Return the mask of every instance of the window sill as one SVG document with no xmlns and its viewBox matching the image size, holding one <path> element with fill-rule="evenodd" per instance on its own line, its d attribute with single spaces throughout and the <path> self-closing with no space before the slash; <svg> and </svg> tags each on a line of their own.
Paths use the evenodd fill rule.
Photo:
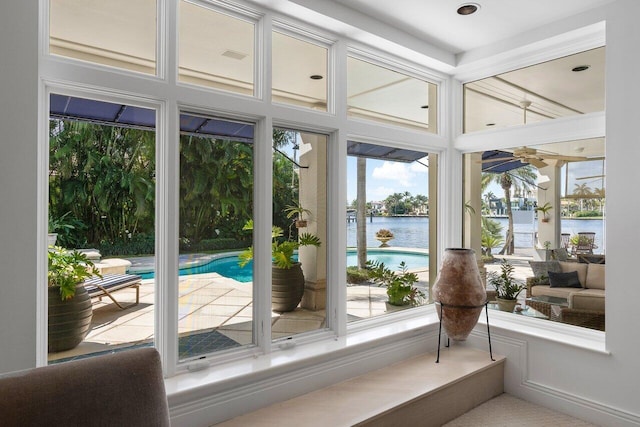
<svg viewBox="0 0 640 427">
<path fill-rule="evenodd" d="M 432 305 L 421 309 L 412 310 L 411 314 L 394 315 L 394 321 L 387 317 L 349 326 L 348 336 L 304 342 L 295 338 L 289 341 L 278 341 L 273 344 L 272 354 L 263 354 L 255 353 L 253 357 L 248 357 L 227 362 L 201 361 L 201 370 L 181 372 L 170 378 L 165 379 L 166 392 L 170 400 L 176 399 L 182 401 L 182 397 L 196 393 L 200 389 L 206 389 L 208 394 L 232 389 L 246 384 L 289 373 L 300 368 L 315 366 L 343 357 L 378 348 L 397 341 L 423 335 L 428 327 L 437 333 L 438 318 Z"/>
<path fill-rule="evenodd" d="M 329 369 L 330 365 L 324 365 L 337 359 L 368 351 L 377 351 L 384 352 L 384 348 L 398 341 L 423 336 L 428 332 L 437 333 L 439 321 L 434 306 L 430 305 L 421 309 L 412 310 L 410 314 L 394 315 L 393 321 L 387 317 L 350 325 L 348 336 L 304 342 L 292 339 L 291 344 L 281 345 L 277 341 L 271 354 L 254 354 L 253 356 L 226 362 L 204 362 L 202 369 L 195 372 L 183 372 L 165 380 L 166 391 L 170 401 L 186 402 L 197 395 L 223 392 L 291 373 L 299 369 L 312 368 L 316 370 Z M 509 335 L 518 334 L 520 339 L 535 338 L 602 354 L 611 354 L 606 349 L 605 336 L 604 332 L 538 319 L 533 319 L 489 309 L 489 320 L 492 335 Z M 483 312 L 475 329 L 486 334 L 486 317 Z"/>
<path fill-rule="evenodd" d="M 495 310 L 489 310 L 489 322 L 492 334 L 502 331 L 524 335 L 525 338 L 530 337 L 553 342 L 601 354 L 611 354 L 606 348 L 605 332 L 595 330 L 561 323 L 548 320 L 531 318 Z M 486 332 L 486 317 L 483 312 L 478 323 L 484 326 L 482 329 Z"/>
</svg>

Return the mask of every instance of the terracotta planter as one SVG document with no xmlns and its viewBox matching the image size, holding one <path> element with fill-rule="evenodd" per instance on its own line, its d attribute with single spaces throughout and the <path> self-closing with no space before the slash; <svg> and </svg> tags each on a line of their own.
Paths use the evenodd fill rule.
<svg viewBox="0 0 640 427">
<path fill-rule="evenodd" d="M 486 291 L 480 276 L 475 256 L 473 249 L 449 248 L 445 251 L 439 275 L 432 289 L 433 300 L 437 303 L 436 311 L 441 318 L 442 325 L 450 339 L 464 341 L 476 324 L 487 298 Z"/>
<path fill-rule="evenodd" d="M 295 223 L 296 228 L 302 228 L 307 227 L 308 223 L 307 220 L 296 220 Z"/>
<path fill-rule="evenodd" d="M 389 241 L 393 239 L 393 237 L 376 237 L 377 240 L 381 242 L 381 245 L 378 247 L 386 247 L 390 246 L 386 243 Z"/>
<path fill-rule="evenodd" d="M 287 312 L 292 311 L 297 307 L 301 300 L 304 292 L 305 281 L 301 267 L 301 263 L 297 262 L 289 269 L 284 269 L 273 266 L 272 269 L 272 310 L 275 312 Z"/>
<path fill-rule="evenodd" d="M 61 300 L 59 287 L 48 287 L 48 352 L 58 352 L 72 349 L 79 345 L 84 339 L 90 330 L 92 317 L 92 305 L 91 300 L 84 286 L 80 283 L 76 288 L 76 293 L 73 298 L 66 300 Z"/>
</svg>

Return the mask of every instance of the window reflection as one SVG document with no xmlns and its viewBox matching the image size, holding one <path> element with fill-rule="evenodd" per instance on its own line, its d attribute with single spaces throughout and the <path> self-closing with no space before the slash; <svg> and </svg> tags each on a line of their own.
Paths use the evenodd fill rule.
<svg viewBox="0 0 640 427">
<path fill-rule="evenodd" d="M 156 74 L 156 37 L 157 31 L 156 0 L 116 0 L 100 2 L 81 0 L 50 0 L 50 26 L 49 49 L 52 54 L 149 74 Z"/>
</svg>

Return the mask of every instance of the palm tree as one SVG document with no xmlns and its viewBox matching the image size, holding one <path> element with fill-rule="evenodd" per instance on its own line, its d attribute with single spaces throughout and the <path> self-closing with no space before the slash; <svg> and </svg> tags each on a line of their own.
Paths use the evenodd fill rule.
<svg viewBox="0 0 640 427">
<path fill-rule="evenodd" d="M 421 212 L 426 211 L 425 207 L 428 207 L 428 197 L 424 195 L 419 194 L 417 195 L 416 195 L 414 199 L 417 205 L 418 212 Z"/>
<path fill-rule="evenodd" d="M 356 224 L 357 232 L 356 236 L 357 246 L 357 257 L 358 269 L 363 269 L 366 267 L 367 257 L 367 253 L 366 248 L 367 244 L 366 239 L 366 158 L 358 157 L 357 160 L 357 199 Z"/>
<path fill-rule="evenodd" d="M 393 206 L 393 214 L 394 216 L 397 212 L 397 207 L 403 199 L 403 194 L 401 193 L 395 193 L 391 195 L 390 195 L 385 199 L 385 203 L 387 206 L 387 211 L 389 211 L 389 207 Z"/>
<path fill-rule="evenodd" d="M 483 172 L 481 185 L 482 191 L 492 182 L 498 183 L 502 188 L 504 192 L 508 221 L 508 225 L 507 234 L 505 240 L 505 245 L 499 253 L 502 254 L 512 255 L 514 252 L 514 235 L 513 216 L 511 206 L 511 188 L 515 186 L 517 192 L 525 192 L 529 191 L 536 177 L 535 173 L 532 166 L 528 165 L 522 167 L 498 174 L 487 172 Z"/>
<path fill-rule="evenodd" d="M 598 203 L 600 210 L 601 216 L 603 213 L 604 202 L 605 196 L 605 189 L 603 188 L 596 188 L 593 190 L 593 194 L 598 197 Z"/>
<path fill-rule="evenodd" d="M 574 184 L 574 189 L 573 194 L 580 197 L 580 211 L 584 210 L 583 209 L 583 206 L 584 198 L 592 195 L 593 194 L 591 188 L 585 183 L 579 184 L 575 183 L 577 184 Z"/>
</svg>

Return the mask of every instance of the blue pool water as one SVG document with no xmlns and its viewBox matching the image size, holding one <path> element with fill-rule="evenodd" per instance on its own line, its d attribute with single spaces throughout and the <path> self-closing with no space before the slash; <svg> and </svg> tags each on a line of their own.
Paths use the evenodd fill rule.
<svg viewBox="0 0 640 427">
<path fill-rule="evenodd" d="M 409 269 L 427 268 L 429 264 L 429 255 L 424 252 L 417 252 L 394 250 L 385 250 L 367 249 L 367 260 L 376 260 L 385 264 L 385 266 L 393 270 L 397 268 L 403 260 Z M 357 265 L 357 254 L 355 249 L 348 249 L 346 266 L 353 266 Z"/>
<path fill-rule="evenodd" d="M 180 276 L 195 274 L 212 273 L 217 273 L 222 276 L 230 278 L 240 282 L 251 282 L 253 270 L 251 261 L 244 267 L 238 266 L 238 257 L 235 255 L 230 255 L 217 258 L 205 264 L 182 268 L 178 271 Z M 404 260 L 409 269 L 425 268 L 428 267 L 428 254 L 419 252 L 369 249 L 367 252 L 368 259 L 382 261 L 388 268 L 395 269 Z M 347 266 L 357 265 L 357 257 L 355 249 L 349 249 L 347 252 Z M 144 279 L 154 278 L 154 272 L 146 272 L 144 273 L 137 273 Z"/>
</svg>

